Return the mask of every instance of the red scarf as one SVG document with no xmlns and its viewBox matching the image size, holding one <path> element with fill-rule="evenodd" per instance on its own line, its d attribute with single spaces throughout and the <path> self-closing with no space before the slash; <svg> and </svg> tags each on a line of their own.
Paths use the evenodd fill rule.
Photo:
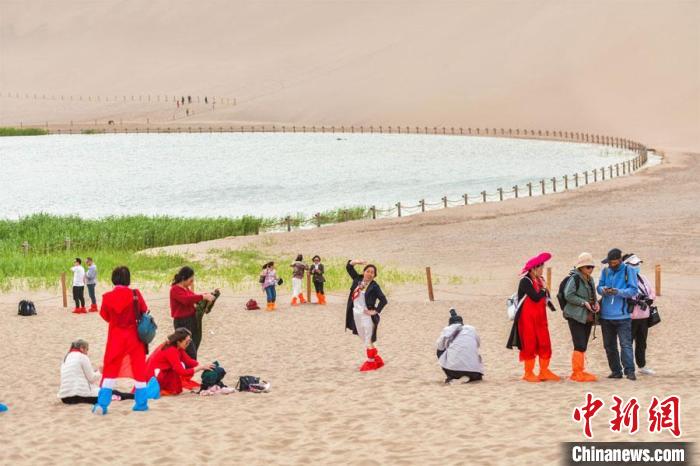
<svg viewBox="0 0 700 466">
<path fill-rule="evenodd" d="M 351 296 L 352 301 L 354 301 L 359 297 L 360 293 L 366 289 L 371 282 L 367 283 L 366 285 L 364 281 L 363 281 L 358 284 L 358 285 L 353 292 Z"/>
</svg>

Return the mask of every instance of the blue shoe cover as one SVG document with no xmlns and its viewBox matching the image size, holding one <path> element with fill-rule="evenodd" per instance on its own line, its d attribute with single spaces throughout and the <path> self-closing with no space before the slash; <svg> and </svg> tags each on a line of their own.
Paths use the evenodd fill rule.
<svg viewBox="0 0 700 466">
<path fill-rule="evenodd" d="M 101 388 L 98 393 L 97 404 L 93 405 L 92 412 L 99 414 L 106 415 L 108 411 L 108 406 L 110 405 L 112 398 L 112 389 L 106 388 Z"/>
<path fill-rule="evenodd" d="M 0 404 L 0 412 L 4 412 L 8 411 L 8 407 L 5 405 L 1 403 Z"/>
<path fill-rule="evenodd" d="M 133 407 L 133 411 L 148 411 L 148 388 L 139 388 L 135 390 L 134 397 L 135 403 Z"/>
<path fill-rule="evenodd" d="M 156 377 L 152 377 L 149 381 L 146 388 L 147 388 L 148 392 L 148 398 L 151 399 L 156 400 L 160 398 L 160 387 Z"/>
</svg>

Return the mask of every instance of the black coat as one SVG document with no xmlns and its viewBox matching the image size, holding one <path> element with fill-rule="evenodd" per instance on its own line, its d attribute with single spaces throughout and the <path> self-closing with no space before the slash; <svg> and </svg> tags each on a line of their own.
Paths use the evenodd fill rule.
<svg viewBox="0 0 700 466">
<path fill-rule="evenodd" d="M 377 338 L 377 328 L 380 321 L 380 314 L 388 302 L 379 285 L 373 280 L 367 287 L 365 291 L 365 299 L 368 310 L 375 310 L 378 314 L 371 316 L 374 324 L 372 342 L 376 342 Z M 345 326 L 346 330 L 350 330 L 357 335 L 358 333 L 355 326 L 353 311 L 353 304 L 352 295 L 357 286 L 362 282 L 363 278 L 348 261 L 346 267 L 347 272 L 352 279 L 352 284 L 346 310 L 346 321 Z"/>
<path fill-rule="evenodd" d="M 548 294 L 544 287 L 537 293 L 532 282 L 528 276 L 525 276 L 520 280 L 517 295 L 518 303 L 522 298 L 523 296 L 527 295 L 527 298 L 535 302 L 539 302 L 542 298 L 547 298 Z M 512 326 L 510 335 L 507 342 L 506 347 L 511 350 L 514 346 L 519 349 L 522 349 L 521 341 L 518 329 L 518 324 L 522 305 L 517 310 Z"/>
</svg>

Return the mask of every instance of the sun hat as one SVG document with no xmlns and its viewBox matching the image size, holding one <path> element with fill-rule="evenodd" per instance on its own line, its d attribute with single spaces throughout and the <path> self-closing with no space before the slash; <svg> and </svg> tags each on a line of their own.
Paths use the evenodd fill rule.
<svg viewBox="0 0 700 466">
<path fill-rule="evenodd" d="M 541 265 L 550 260 L 552 256 L 549 252 L 544 252 L 540 253 L 540 254 L 529 259 L 521 270 L 521 274 L 525 274 L 532 269 Z"/>
<path fill-rule="evenodd" d="M 608 264 L 610 260 L 621 260 L 622 258 L 622 253 L 620 249 L 614 248 L 609 251 L 607 255 L 606 259 L 600 261 L 604 264 Z"/>
<path fill-rule="evenodd" d="M 623 258 L 624 263 L 629 265 L 636 266 L 644 262 L 636 255 L 634 254 L 626 254 Z"/>
<path fill-rule="evenodd" d="M 578 259 L 575 268 L 578 269 L 582 267 L 589 266 L 595 267 L 595 263 L 593 258 L 591 254 L 586 252 L 579 254 Z"/>
</svg>

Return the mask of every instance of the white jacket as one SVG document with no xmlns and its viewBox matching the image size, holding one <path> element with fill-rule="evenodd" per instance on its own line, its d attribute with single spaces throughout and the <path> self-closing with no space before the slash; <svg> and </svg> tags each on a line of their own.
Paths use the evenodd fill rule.
<svg viewBox="0 0 700 466">
<path fill-rule="evenodd" d="M 444 351 L 439 358 L 439 362 L 442 368 L 457 371 L 477 372 L 483 374 L 484 370 L 482 359 L 479 353 L 480 339 L 474 327 L 468 325 L 454 324 L 444 328 L 436 343 L 436 348 Z M 450 337 L 457 332 L 459 332 L 450 343 Z"/>
<path fill-rule="evenodd" d="M 94 370 L 87 355 L 81 352 L 69 352 L 61 366 L 61 378 L 58 398 L 64 398 L 73 396 L 92 397 L 96 397 L 99 391 L 99 382 L 101 378 L 100 372 Z"/>
</svg>

